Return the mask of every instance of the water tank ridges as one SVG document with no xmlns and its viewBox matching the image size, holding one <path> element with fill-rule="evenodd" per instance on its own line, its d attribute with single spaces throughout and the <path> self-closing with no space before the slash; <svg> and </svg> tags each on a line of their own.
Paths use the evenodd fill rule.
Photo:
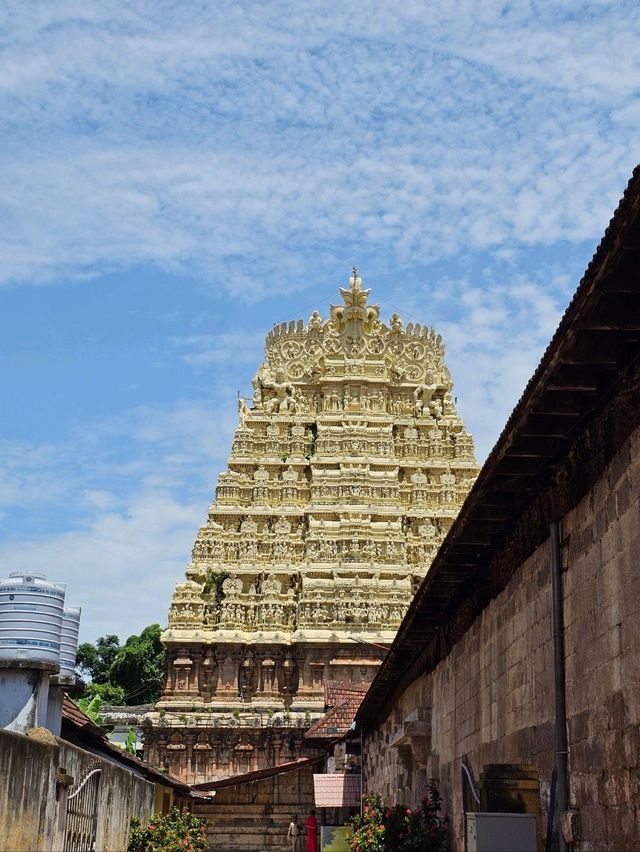
<svg viewBox="0 0 640 852">
<path fill-rule="evenodd" d="M 58 665 L 59 661 L 65 592 L 64 586 L 46 581 L 44 575 L 22 572 L 14 572 L 6 579 L 0 580 L 0 660 L 3 664 L 28 661 Z"/>
<path fill-rule="evenodd" d="M 75 667 L 78 643 L 81 608 L 77 607 L 65 607 L 63 613 L 60 654 L 60 677 L 75 677 Z"/>
</svg>

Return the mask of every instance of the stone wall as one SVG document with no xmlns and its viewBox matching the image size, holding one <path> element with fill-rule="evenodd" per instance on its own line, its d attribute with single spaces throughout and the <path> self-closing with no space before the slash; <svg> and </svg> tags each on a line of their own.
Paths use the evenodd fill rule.
<svg viewBox="0 0 640 852">
<path fill-rule="evenodd" d="M 545 540 L 515 566 L 506 585 L 475 618 L 432 671 L 420 676 L 393 702 L 386 720 L 365 736 L 365 790 L 382 793 L 387 802 L 419 800 L 429 776 L 438 780 L 455 838 L 455 848 L 463 848 L 461 760 L 465 754 L 478 777 L 487 764 L 529 762 L 538 770 L 541 792 L 542 832 L 545 828 L 554 750 L 554 708 L 549 543 Z M 563 568 L 570 783 L 570 806 L 576 813 L 568 832 L 576 850 L 637 849 L 640 825 L 640 432 L 636 427 L 579 500 L 562 517 Z M 516 530 L 510 544 L 520 536 L 518 547 L 522 547 L 522 530 Z M 510 550 L 507 541 L 502 557 Z"/>
<path fill-rule="evenodd" d="M 211 801 L 198 800 L 194 801 L 194 814 L 207 819 L 209 845 L 218 852 L 258 852 L 262 850 L 281 850 L 285 848 L 287 831 L 292 813 L 296 813 L 302 826 L 313 804 L 313 772 L 318 770 L 318 765 L 313 765 L 271 777 L 219 789 Z"/>
<path fill-rule="evenodd" d="M 305 739 L 304 719 L 288 720 L 275 716 L 271 719 L 265 714 L 255 714 L 251 726 L 251 716 L 237 720 L 230 716 L 226 726 L 211 727 L 211 719 L 206 715 L 190 726 L 185 725 L 186 719 L 180 720 L 169 717 L 167 726 L 156 727 L 146 724 L 144 728 L 145 758 L 148 762 L 187 784 L 200 784 L 268 768 L 285 763 L 296 757 L 314 757 L 321 753 Z"/>
<path fill-rule="evenodd" d="M 56 791 L 59 771 L 72 777 L 78 783 L 97 762 L 102 770 L 98 791 L 98 816 L 96 850 L 104 852 L 121 852 L 127 848 L 130 819 L 134 816 L 141 818 L 149 816 L 154 810 L 155 789 L 153 784 L 127 770 L 50 735 L 43 742 L 23 735 L 0 730 L 0 849 L 12 852 L 43 852 L 60 848 L 59 827 L 64 821 Z"/>
</svg>

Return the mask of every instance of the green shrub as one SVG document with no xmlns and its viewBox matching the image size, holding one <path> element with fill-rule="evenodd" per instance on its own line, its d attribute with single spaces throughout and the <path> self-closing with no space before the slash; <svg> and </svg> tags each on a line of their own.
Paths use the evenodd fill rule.
<svg viewBox="0 0 640 852">
<path fill-rule="evenodd" d="M 369 796 L 364 798 L 363 814 L 352 818 L 350 822 L 351 836 L 350 840 L 352 852 L 444 852 L 448 847 L 448 822 L 446 818 L 440 817 L 441 799 L 436 785 L 431 781 L 427 795 L 423 798 L 420 808 L 414 810 L 403 805 L 397 805 L 392 808 L 385 808 L 380 796 Z"/>
<path fill-rule="evenodd" d="M 181 811 L 178 807 L 174 807 L 167 815 L 155 814 L 149 821 L 145 827 L 136 819 L 132 820 L 128 848 L 128 852 L 176 852 L 180 850 L 187 852 L 207 852 L 208 847 L 205 832 L 206 821 L 190 814 L 186 809 Z"/>
<path fill-rule="evenodd" d="M 208 568 L 203 589 L 204 594 L 213 594 L 217 604 L 221 603 L 224 597 L 223 586 L 224 581 L 232 575 L 227 570 L 214 571 Z"/>
<path fill-rule="evenodd" d="M 98 695 L 103 703 L 118 706 L 124 705 L 125 701 L 125 691 L 122 687 L 114 685 L 110 683 L 100 683 L 92 682 L 86 685 L 82 698 L 90 700 L 97 695 Z"/>
</svg>

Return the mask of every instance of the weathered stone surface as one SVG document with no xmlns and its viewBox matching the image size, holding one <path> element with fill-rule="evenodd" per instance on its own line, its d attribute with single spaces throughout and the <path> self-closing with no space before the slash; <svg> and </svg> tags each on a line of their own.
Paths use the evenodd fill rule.
<svg viewBox="0 0 640 852">
<path fill-rule="evenodd" d="M 68 789 L 74 782 L 77 788 L 90 770 L 101 768 L 96 805 L 97 821 L 96 850 L 126 850 L 132 818 L 146 819 L 154 812 L 155 785 L 126 769 L 55 737 L 47 730 L 48 737 L 44 737 L 40 728 L 31 730 L 28 737 L 0 729 L 0 849 L 9 852 L 44 852 L 61 849 L 66 816 L 65 799 L 60 796 L 61 781 Z"/>
<path fill-rule="evenodd" d="M 207 820 L 207 831 L 210 848 L 218 852 L 253 852 L 260 850 L 285 850 L 287 830 L 292 813 L 296 813 L 301 824 L 313 805 L 313 777 L 314 767 L 306 767 L 277 777 L 220 789 L 210 801 L 195 801 L 194 812 Z"/>
<path fill-rule="evenodd" d="M 640 622 L 637 597 L 640 590 L 640 555 L 638 529 L 640 490 L 636 473 L 640 459 L 640 431 L 635 427 L 611 462 L 594 477 L 593 485 L 563 516 L 565 640 L 570 773 L 571 835 L 580 852 L 638 849 L 637 813 L 640 806 L 640 780 L 638 773 L 640 741 Z M 417 802 L 423 789 L 420 782 L 398 788 L 399 757 L 389 745 L 398 727 L 415 706 L 418 694 L 431 720 L 433 761 L 458 848 L 462 848 L 461 760 L 465 754 L 478 777 L 486 763 L 532 762 L 540 777 L 543 825 L 546 821 L 549 782 L 554 762 L 554 728 L 553 664 L 548 543 L 544 541 L 519 564 L 502 590 L 475 617 L 444 659 L 432 671 L 413 682 L 391 707 L 387 720 L 365 740 L 365 775 L 368 791 L 381 793 L 389 803 L 401 800 Z"/>
</svg>

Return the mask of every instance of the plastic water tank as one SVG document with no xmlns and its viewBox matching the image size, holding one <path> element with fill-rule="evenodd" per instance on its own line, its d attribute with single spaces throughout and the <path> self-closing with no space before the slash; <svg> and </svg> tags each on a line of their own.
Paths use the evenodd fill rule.
<svg viewBox="0 0 640 852">
<path fill-rule="evenodd" d="M 44 575 L 21 572 L 10 573 L 8 579 L 0 580 L 0 660 L 4 663 L 32 661 L 57 666 L 59 662 L 65 591 L 64 586 L 48 582 Z"/>
<path fill-rule="evenodd" d="M 63 613 L 61 636 L 60 659 L 60 676 L 63 677 L 75 678 L 75 667 L 78 644 L 79 631 L 81 608 L 77 607 L 65 607 Z"/>
</svg>

